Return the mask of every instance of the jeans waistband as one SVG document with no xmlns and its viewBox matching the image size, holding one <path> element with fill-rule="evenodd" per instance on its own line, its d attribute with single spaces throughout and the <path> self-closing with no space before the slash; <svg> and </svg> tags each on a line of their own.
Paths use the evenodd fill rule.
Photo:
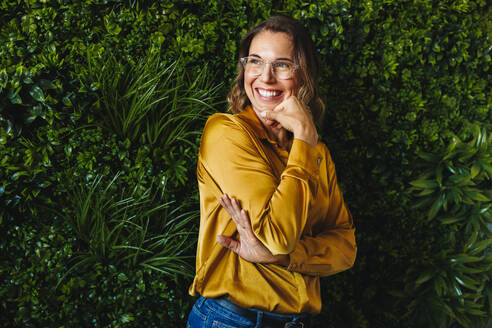
<svg viewBox="0 0 492 328">
<path fill-rule="evenodd" d="M 251 321 L 256 322 L 258 319 L 259 314 L 263 325 L 267 326 L 278 327 L 305 328 L 309 327 L 311 317 L 308 313 L 292 314 L 279 314 L 271 312 L 254 309 L 249 309 L 238 306 L 226 298 L 220 298 L 210 299 L 210 300 L 232 312 Z"/>
</svg>

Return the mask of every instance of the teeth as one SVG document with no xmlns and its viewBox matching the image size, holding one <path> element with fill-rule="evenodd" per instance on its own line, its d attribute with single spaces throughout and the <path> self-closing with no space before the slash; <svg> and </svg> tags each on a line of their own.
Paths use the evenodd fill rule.
<svg viewBox="0 0 492 328">
<path fill-rule="evenodd" d="M 270 91 L 259 89 L 257 89 L 260 95 L 264 97 L 274 97 L 280 95 L 281 91 L 276 91 L 274 90 Z"/>
</svg>

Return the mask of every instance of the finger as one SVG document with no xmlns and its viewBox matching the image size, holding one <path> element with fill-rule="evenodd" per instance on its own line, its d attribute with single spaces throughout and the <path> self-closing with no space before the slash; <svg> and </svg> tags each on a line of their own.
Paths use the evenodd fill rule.
<svg viewBox="0 0 492 328">
<path fill-rule="evenodd" d="M 237 241 L 229 237 L 221 235 L 218 235 L 216 238 L 217 242 L 223 246 L 227 248 L 232 250 L 233 252 L 238 253 L 240 248 L 240 243 Z"/>
<path fill-rule="evenodd" d="M 238 202 L 234 197 L 232 200 L 232 206 L 237 214 L 240 215 L 241 211 L 241 207 L 239 206 Z"/>
<path fill-rule="evenodd" d="M 236 219 L 235 221 L 238 227 L 238 230 L 241 229 L 243 230 L 248 228 L 249 222 L 249 216 L 247 216 L 244 219 L 243 212 L 237 200 L 233 198 L 232 201 L 232 205 L 234 209 L 234 211 L 236 215 Z"/>
<path fill-rule="evenodd" d="M 232 202 L 231 203 L 231 198 L 226 194 L 224 194 L 224 202 L 229 208 L 233 209 Z"/>
<path fill-rule="evenodd" d="M 245 210 L 241 209 L 239 212 L 238 218 L 237 220 L 242 229 L 251 229 L 251 225 L 250 223 L 249 216 L 246 212 Z"/>
<path fill-rule="evenodd" d="M 292 120 L 289 118 L 289 114 L 287 114 L 283 111 L 284 107 L 279 105 L 279 106 L 274 109 L 274 111 L 265 111 L 260 113 L 261 116 L 266 119 L 266 121 L 270 120 L 275 122 L 271 124 L 269 124 L 269 126 L 273 126 L 277 128 L 280 126 L 281 127 L 289 126 L 289 120 Z M 278 125 L 274 124 L 278 123 Z M 287 130 L 289 130 L 288 127 Z M 278 110 L 276 109 L 279 108 Z"/>
<path fill-rule="evenodd" d="M 245 210 L 243 209 L 241 210 L 241 214 L 240 216 L 244 224 L 244 226 L 250 229 L 251 229 L 251 224 L 249 216 Z"/>
<path fill-rule="evenodd" d="M 243 223 L 244 228 L 243 230 L 243 234 L 246 234 L 245 237 L 250 240 L 257 241 L 258 239 L 254 233 L 252 229 L 251 222 L 249 216 L 245 210 L 243 210 L 245 209 L 241 210 L 241 216 Z"/>
<path fill-rule="evenodd" d="M 227 194 L 225 194 L 222 198 L 222 202 L 221 204 L 231 216 L 234 215 L 235 215 L 233 205 L 232 207 L 231 201 Z"/>
<path fill-rule="evenodd" d="M 261 116 L 267 120 L 275 121 L 278 114 L 277 112 L 269 111 L 264 111 L 260 113 L 260 117 Z"/>
<path fill-rule="evenodd" d="M 221 205 L 227 212 L 230 216 L 232 216 L 234 215 L 233 210 L 229 203 L 222 197 L 218 199 Z"/>
<path fill-rule="evenodd" d="M 228 212 L 228 213 L 235 224 L 239 232 L 241 233 L 242 228 L 243 229 L 242 225 L 242 221 L 240 219 L 240 212 L 236 211 L 232 205 L 232 203 L 228 208 L 230 209 L 226 211 Z"/>
<path fill-rule="evenodd" d="M 229 213 L 229 209 L 231 208 L 230 200 L 226 197 L 224 195 L 219 198 L 220 205 L 221 204 Z"/>
<path fill-rule="evenodd" d="M 275 107 L 273 110 L 274 113 L 279 112 L 283 110 L 285 110 L 285 102 L 287 101 L 285 101 Z M 288 100 L 290 98 L 289 96 Z"/>
</svg>

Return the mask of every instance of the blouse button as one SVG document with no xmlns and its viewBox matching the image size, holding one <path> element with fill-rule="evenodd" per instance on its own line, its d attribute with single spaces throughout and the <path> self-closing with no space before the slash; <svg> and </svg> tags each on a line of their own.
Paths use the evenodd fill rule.
<svg viewBox="0 0 492 328">
<path fill-rule="evenodd" d="M 319 166 L 321 162 L 321 158 L 319 156 L 317 159 L 317 163 Z"/>
</svg>

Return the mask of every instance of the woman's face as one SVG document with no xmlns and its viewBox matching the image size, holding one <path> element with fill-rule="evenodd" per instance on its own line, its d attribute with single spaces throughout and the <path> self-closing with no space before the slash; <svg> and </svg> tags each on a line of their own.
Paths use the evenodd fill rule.
<svg viewBox="0 0 492 328">
<path fill-rule="evenodd" d="M 246 70 L 244 74 L 244 88 L 253 108 L 259 117 L 260 112 L 265 111 L 272 110 L 290 96 L 296 94 L 296 82 L 295 73 L 291 79 L 278 79 L 272 74 L 271 65 L 265 64 L 262 74 L 255 76 L 250 75 Z M 251 42 L 248 56 L 258 57 L 265 60 L 269 63 L 280 59 L 284 60 L 287 59 L 293 61 L 294 49 L 291 39 L 287 34 L 281 32 L 263 31 L 256 35 Z"/>
</svg>

